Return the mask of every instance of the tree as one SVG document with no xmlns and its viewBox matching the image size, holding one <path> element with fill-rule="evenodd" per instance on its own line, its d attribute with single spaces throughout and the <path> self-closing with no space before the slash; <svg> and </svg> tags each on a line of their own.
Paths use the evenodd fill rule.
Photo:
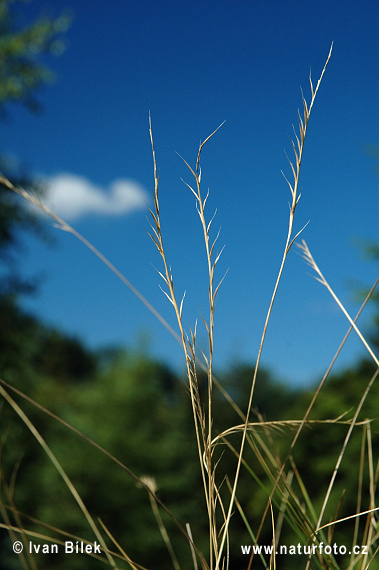
<svg viewBox="0 0 379 570">
<path fill-rule="evenodd" d="M 34 380 L 28 390 L 28 395 L 86 434 L 121 461 L 137 475 L 153 478 L 158 486 L 158 496 L 182 523 L 189 522 L 197 542 L 206 549 L 206 520 L 199 516 L 204 501 L 198 469 L 197 451 L 193 439 L 193 425 L 186 388 L 167 367 L 146 357 L 124 352 L 117 354 L 97 371 L 88 382 L 55 381 L 56 370 L 48 372 L 33 367 Z M 93 517 L 99 517 L 129 554 L 147 567 L 156 569 L 172 567 L 146 492 L 131 476 L 98 450 L 63 426 L 13 394 L 33 423 L 42 434 L 68 474 Z M 3 483 L 0 496 L 12 521 L 11 504 L 27 515 L 21 519 L 29 530 L 45 533 L 47 528 L 30 520 L 30 516 L 62 530 L 93 541 L 93 535 L 78 506 L 49 459 L 12 410 L 5 407 L 2 422 L 4 432 L 0 468 Z M 192 567 L 189 545 L 170 517 L 161 509 L 160 514 L 164 520 L 183 570 Z M 4 531 L 0 554 L 0 567 L 18 568 L 19 562 L 12 553 L 9 538 Z M 67 555 L 55 556 L 53 560 L 47 556 L 35 555 L 37 568 L 67 568 Z M 73 556 L 69 568 L 100 568 L 104 564 L 87 557 Z M 119 562 L 120 570 L 130 566 Z M 10 496 L 6 491 L 14 485 Z"/>
<path fill-rule="evenodd" d="M 34 94 L 39 87 L 52 79 L 53 75 L 50 69 L 41 63 L 40 57 L 45 54 L 61 54 L 65 47 L 61 34 L 66 31 L 69 25 L 69 16 L 61 16 L 54 20 L 44 17 L 32 24 L 21 29 L 17 28 L 17 14 L 14 5 L 21 0 L 0 0 L 0 114 L 4 116 L 7 106 L 13 102 L 21 102 L 33 111 L 39 110 L 40 106 Z"/>
<path fill-rule="evenodd" d="M 9 114 L 8 107 L 15 103 L 21 103 L 34 112 L 41 108 L 35 96 L 35 91 L 52 79 L 53 74 L 40 60 L 47 54 L 60 54 L 64 48 L 62 34 L 69 26 L 69 17 L 61 16 L 56 19 L 42 18 L 30 25 L 19 27 L 16 6 L 21 0 L 0 0 L 0 118 L 5 119 Z M 4 296 L 9 297 L 10 293 L 24 292 L 31 289 L 32 284 L 22 280 L 15 266 L 15 252 L 21 248 L 17 233 L 21 230 L 31 231 L 42 237 L 48 235 L 43 230 L 38 218 L 28 210 L 22 206 L 16 196 L 0 183 L 0 262 L 3 266 L 3 274 L 0 278 L 0 299 Z M 29 177 L 13 169 L 2 153 L 0 157 L 0 171 L 13 182 L 37 193 L 41 193 L 41 188 L 31 181 Z"/>
</svg>

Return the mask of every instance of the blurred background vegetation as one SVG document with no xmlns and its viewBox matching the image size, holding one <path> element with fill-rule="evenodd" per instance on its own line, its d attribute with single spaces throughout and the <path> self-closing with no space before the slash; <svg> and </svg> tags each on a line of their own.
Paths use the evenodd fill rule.
<svg viewBox="0 0 379 570">
<path fill-rule="evenodd" d="M 158 488 L 157 494 L 183 526 L 189 521 L 194 539 L 199 548 L 207 551 L 207 521 L 189 398 L 185 378 L 147 355 L 116 348 L 93 352 L 81 341 L 46 325 L 21 309 L 20 297 L 36 291 L 37 283 L 23 277 L 20 267 L 25 244 L 21 237 L 33 232 L 50 241 L 51 236 L 39 219 L 25 209 L 5 187 L 0 186 L 0 378 L 19 390 L 90 437 L 139 476 L 153 477 Z M 153 515 L 148 495 L 125 471 L 94 447 L 23 398 L 12 395 L 38 429 L 63 465 L 94 518 L 100 518 L 125 551 L 143 566 L 157 570 L 171 567 L 170 559 Z M 6 402 L 0 403 L 0 517 L 4 523 L 17 524 L 16 509 L 22 523 L 29 529 L 55 536 L 55 532 L 37 521 L 91 541 L 93 537 L 83 516 L 59 475 L 34 438 Z M 38 89 L 51 78 L 51 72 L 40 64 L 39 56 L 62 51 L 60 38 L 69 23 L 66 17 L 39 21 L 27 29 L 15 32 L 12 22 L 12 1 L 0 0 L 0 112 L 3 119 L 10 110 L 17 113 L 16 103 L 26 104 L 33 113 L 38 110 Z M 292 457 L 317 513 L 320 507 L 348 426 L 316 425 L 304 430 Z M 369 360 L 361 360 L 351 368 L 330 377 L 311 415 L 318 419 L 335 418 L 344 413 L 350 418 L 375 369 Z M 254 402 L 255 419 L 280 420 L 301 419 L 313 395 L 314 387 L 292 389 L 277 382 L 269 370 L 262 369 L 258 378 Z M 357 428 L 344 457 L 327 516 L 343 517 L 357 511 L 358 474 L 363 428 Z M 245 514 L 252 529 L 258 529 L 271 487 L 266 474 L 254 455 L 247 458 L 255 477 L 243 470 L 236 498 L 246 506 Z M 246 406 L 252 375 L 251 366 L 240 363 L 227 370 L 218 371 L 217 377 L 243 411 Z M 247 557 L 242 558 L 240 544 L 252 544 L 245 525 L 236 509 L 231 526 L 230 555 L 232 568 L 246 567 Z M 161 512 L 182 569 L 193 568 L 188 545 L 171 518 Z M 378 425 L 379 389 L 376 383 L 362 410 L 360 419 L 370 418 L 373 449 L 379 445 Z M 215 433 L 242 421 L 223 397 L 215 393 Z M 260 433 L 268 447 L 284 458 L 294 432 L 287 427 Z M 0 568 L 22 568 L 23 559 L 12 552 L 10 538 L 6 529 L 0 529 Z M 15 171 L 4 157 L 6 149 L 2 148 L 1 170 L 14 181 L 36 192 L 42 192 L 25 172 Z M 67 555 L 34 555 L 38 569 L 67 568 Z M 233 476 L 236 459 L 227 447 L 222 447 L 218 473 Z M 330 542 L 351 544 L 354 524 L 350 522 L 335 529 Z M 90 557 L 70 556 L 70 568 L 86 569 L 104 566 Z M 284 524 L 281 540 L 282 544 L 298 544 L 296 529 Z M 271 524 L 267 519 L 259 541 L 262 545 L 271 543 Z M 370 505 L 368 485 L 364 483 L 360 509 L 365 511 Z M 379 310 L 370 332 L 371 340 L 378 346 Z M 293 568 L 292 558 L 283 557 L 279 568 Z M 368 482 L 367 464 L 361 477 Z M 372 248 L 373 255 L 378 259 L 378 248 Z M 25 567 L 34 567 L 25 558 Z M 206 379 L 200 380 L 206 391 Z M 224 480 L 222 492 L 228 492 Z M 257 557 L 254 567 L 261 567 Z"/>
</svg>

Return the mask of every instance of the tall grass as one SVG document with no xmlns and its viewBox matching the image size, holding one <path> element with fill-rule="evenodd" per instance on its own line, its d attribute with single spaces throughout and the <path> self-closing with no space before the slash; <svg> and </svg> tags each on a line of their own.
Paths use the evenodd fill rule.
<svg viewBox="0 0 379 570">
<path fill-rule="evenodd" d="M 213 216 L 209 217 L 206 209 L 209 192 L 204 193 L 201 184 L 201 156 L 204 148 L 216 134 L 221 125 L 200 144 L 194 167 L 183 158 L 191 180 L 185 183 L 195 198 L 205 248 L 204 259 L 208 272 L 208 316 L 200 315 L 208 337 L 207 352 L 197 351 L 197 322 L 186 332 L 182 316 L 185 297 L 177 298 L 174 275 L 166 255 L 163 225 L 161 221 L 159 197 L 159 179 L 151 119 L 149 125 L 153 162 L 154 186 L 150 236 L 161 258 L 162 269 L 157 272 L 163 283 L 162 289 L 175 313 L 178 331 L 177 333 L 131 283 L 128 279 L 87 240 L 36 197 L 0 176 L 0 182 L 45 212 L 59 229 L 71 233 L 95 254 L 144 304 L 177 340 L 183 350 L 194 425 L 195 441 L 205 500 L 203 517 L 207 519 L 209 552 L 201 552 L 189 524 L 177 520 L 157 496 L 155 482 L 151 479 L 141 479 L 106 450 L 75 428 L 34 402 L 45 413 L 102 451 L 144 487 L 150 498 L 152 509 L 175 570 L 180 567 L 160 513 L 161 508 L 171 516 L 188 542 L 188 559 L 195 569 L 224 570 L 231 568 L 230 551 L 241 547 L 230 543 L 230 529 L 237 512 L 243 521 L 252 544 L 258 545 L 264 527 L 268 521 L 272 531 L 273 553 L 267 557 L 252 554 L 244 559 L 248 569 L 256 567 L 277 568 L 276 547 L 280 541 L 283 525 L 288 523 L 302 544 L 317 547 L 331 537 L 326 533 L 344 521 L 338 517 L 338 507 L 334 519 L 326 521 L 324 516 L 341 462 L 352 433 L 358 425 L 364 428 L 360 472 L 366 460 L 370 467 L 370 509 L 361 512 L 362 480 L 359 487 L 356 512 L 343 519 L 356 519 L 355 541 L 357 540 L 359 520 L 365 518 L 364 544 L 367 548 L 366 554 L 352 555 L 348 567 L 363 570 L 373 564 L 377 551 L 374 546 L 378 536 L 375 496 L 378 474 L 376 470 L 369 422 L 358 422 L 358 415 L 378 374 L 378 369 L 368 384 L 350 420 L 339 417 L 322 421 L 326 424 L 348 424 L 348 430 L 335 464 L 321 509 L 317 512 L 294 461 L 293 452 L 305 425 L 322 422 L 309 419 L 310 413 L 349 334 L 355 330 L 379 370 L 379 360 L 355 324 L 377 285 L 377 280 L 354 318 L 349 315 L 315 262 L 305 241 L 297 244 L 306 260 L 316 273 L 316 277 L 328 290 L 350 323 L 350 327 L 301 420 L 273 421 L 252 421 L 251 414 L 264 342 L 287 257 L 302 231 L 294 233 L 295 213 L 300 199 L 299 182 L 305 142 L 311 112 L 332 52 L 332 46 L 316 87 L 309 76 L 311 94 L 309 103 L 302 95 L 302 113 L 298 112 L 298 131 L 294 131 L 293 160 L 288 160 L 293 179 L 286 179 L 290 192 L 290 207 L 287 234 L 284 238 L 283 253 L 270 303 L 267 312 L 245 409 L 241 410 L 214 375 L 214 326 L 215 302 L 223 280 L 215 281 L 215 271 L 222 253 L 217 248 L 219 233 L 213 234 Z M 106 528 L 95 523 L 69 478 L 42 437 L 10 395 L 11 390 L 29 398 L 2 380 L 0 393 L 31 431 L 59 472 L 86 517 L 89 525 L 101 544 L 109 566 L 116 568 L 118 558 L 133 568 L 142 567 L 132 560 Z M 264 489 L 267 500 L 258 528 L 251 528 L 245 506 L 238 500 L 238 486 L 243 466 L 251 476 L 252 483 Z M 215 390 L 220 392 L 239 415 L 241 422 L 216 433 L 213 403 Z M 340 568 L 339 563 L 333 553 L 316 550 L 305 559 L 304 568 Z M 277 429 L 296 430 L 283 461 L 275 448 L 271 434 Z M 220 444 L 230 451 L 235 462 L 233 477 L 219 472 L 223 464 L 217 451 Z M 12 524 L 2 505 L 4 521 L 0 526 L 8 529 L 13 537 L 19 532 L 24 538 L 32 533 L 21 526 Z M 253 455 L 269 481 L 263 484 L 249 463 Z M 206 396 L 199 388 L 199 370 L 206 372 L 207 380 Z M 113 545 L 113 550 L 105 544 L 104 532 Z"/>
</svg>

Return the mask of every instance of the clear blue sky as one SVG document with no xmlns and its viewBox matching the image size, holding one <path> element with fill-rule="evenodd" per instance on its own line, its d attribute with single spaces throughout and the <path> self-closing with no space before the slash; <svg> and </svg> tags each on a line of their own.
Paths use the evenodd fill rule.
<svg viewBox="0 0 379 570">
<path fill-rule="evenodd" d="M 287 232 L 289 191 L 280 171 L 291 177 L 284 151 L 291 155 L 292 124 L 296 124 L 302 93 L 309 99 L 309 70 L 316 84 L 333 40 L 333 54 L 313 110 L 306 142 L 295 231 L 311 220 L 303 235 L 321 269 L 352 315 L 359 308 L 352 293 L 354 280 L 371 286 L 378 268 L 362 259 L 357 240 L 378 240 L 379 184 L 375 161 L 366 152 L 367 145 L 379 145 L 379 43 L 379 4 L 374 1 L 315 2 L 267 0 L 235 1 L 170 1 L 36 0 L 18 10 L 30 21 L 42 12 L 54 16 L 67 9 L 73 12 L 73 23 L 67 34 L 68 48 L 62 56 L 47 60 L 57 77 L 56 83 L 40 91 L 39 98 L 45 109 L 36 117 L 19 108 L 12 108 L 12 120 L 2 124 L 2 150 L 26 163 L 33 173 L 46 180 L 57 195 L 57 210 L 109 258 L 174 327 L 175 321 L 171 307 L 159 288 L 160 279 L 153 266 L 161 269 L 160 259 L 147 233 L 145 195 L 150 200 L 153 177 L 147 115 L 151 112 L 160 177 L 161 209 L 164 237 L 179 297 L 186 290 L 184 323 L 188 330 L 199 318 L 199 344 L 206 348 L 206 334 L 201 324 L 200 311 L 207 315 L 207 271 L 199 221 L 193 197 L 180 178 L 191 183 L 191 176 L 176 151 L 193 165 L 199 145 L 224 119 L 226 123 L 203 150 L 203 189 L 209 188 L 208 217 L 218 208 L 213 230 L 221 229 L 219 244 L 226 246 L 218 266 L 218 277 L 229 271 L 220 289 L 215 318 L 215 366 L 223 367 L 239 361 L 254 363 Z M 51 249 L 28 237 L 28 255 L 22 258 L 25 274 L 45 276 L 37 296 L 24 301 L 24 306 L 49 323 L 79 337 L 90 346 L 119 345 L 134 348 L 148 343 L 149 353 L 178 368 L 183 362 L 180 347 L 137 299 L 73 237 L 52 229 L 57 245 Z M 293 248 L 283 275 L 262 358 L 282 380 L 303 384 L 316 379 L 326 369 L 349 325 L 324 288 L 311 277 L 311 271 Z M 348 364 L 365 351 L 353 336 L 340 357 L 340 367 Z M 369 324 L 370 309 L 359 321 L 364 331 Z"/>
</svg>

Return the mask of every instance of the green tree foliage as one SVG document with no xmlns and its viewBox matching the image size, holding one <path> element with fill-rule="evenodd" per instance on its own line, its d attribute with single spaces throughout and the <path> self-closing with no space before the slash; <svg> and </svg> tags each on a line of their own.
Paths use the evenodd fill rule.
<svg viewBox="0 0 379 570">
<path fill-rule="evenodd" d="M 374 481 L 377 457 L 375 453 L 379 446 L 379 425 L 378 421 L 379 383 L 374 383 L 357 419 L 357 423 L 370 420 L 369 424 L 356 426 L 349 440 L 328 501 L 323 519 L 324 525 L 332 518 L 343 518 L 372 508 L 372 490 L 377 485 Z M 288 467 L 297 470 L 300 479 L 293 477 L 293 488 L 302 497 L 301 485 L 305 486 L 314 511 L 314 516 L 307 505 L 305 496 L 303 502 L 303 507 L 313 521 L 317 520 L 340 453 L 343 447 L 350 425 L 324 424 L 316 424 L 305 427 L 292 453 L 292 464 Z M 339 418 L 351 420 L 368 384 L 375 373 L 375 364 L 364 358 L 354 366 L 330 376 L 317 399 L 310 416 L 311 420 L 330 420 Z M 330 528 L 328 534 L 330 543 L 350 545 L 354 542 L 355 525 L 359 522 L 355 543 L 360 544 L 367 519 L 363 516 L 360 520 L 354 519 Z M 292 418 L 302 418 L 314 394 L 315 388 L 299 393 L 291 406 L 287 408 L 285 413 Z M 280 444 L 283 460 L 295 433 L 286 431 Z M 296 537 L 287 526 L 283 534 L 283 543 L 292 544 Z M 284 568 L 291 568 L 283 560 Z M 370 465 L 371 454 L 374 462 Z"/>
<path fill-rule="evenodd" d="M 375 309 L 371 325 L 371 331 L 369 335 L 370 340 L 375 347 L 379 349 L 379 291 L 377 290 L 373 292 L 372 301 L 375 305 Z M 364 248 L 364 253 L 367 258 L 374 261 L 378 267 L 379 263 L 379 243 L 375 242 L 372 242 Z"/>
<path fill-rule="evenodd" d="M 0 372 L 4 377 L 9 379 L 13 378 L 24 385 L 22 379 L 31 376 L 31 371 L 35 371 L 40 375 L 53 378 L 57 381 L 65 381 L 76 382 L 91 377 L 96 369 L 96 357 L 90 351 L 86 350 L 81 342 L 59 332 L 55 329 L 44 325 L 35 318 L 27 314 L 15 305 L 11 298 L 4 297 L 1 304 L 0 319 Z"/>
<path fill-rule="evenodd" d="M 123 353 L 92 376 L 92 381 L 77 383 L 64 381 L 57 383 L 52 373 L 51 377 L 42 374 L 28 393 L 39 402 L 82 431 L 121 461 L 139 477 L 144 475 L 154 478 L 158 488 L 158 496 L 182 523 L 190 522 L 194 534 L 205 549 L 206 521 L 197 514 L 203 510 L 203 499 L 188 396 L 184 385 L 164 366 L 149 359 Z M 126 472 L 98 450 L 23 401 L 22 406 L 42 433 L 66 470 L 92 515 L 100 518 L 127 552 L 149 568 L 170 568 L 170 560 L 152 512 L 147 492 Z M 44 522 L 90 540 L 94 539 L 82 514 L 54 467 L 12 413 L 7 415 L 7 425 L 3 456 L 3 472 L 5 481 L 9 482 L 14 468 L 18 465 L 14 497 L 14 504 L 23 512 Z M 160 511 L 172 539 L 179 559 L 190 560 L 189 547 L 176 525 L 168 515 Z M 67 557 L 36 556 L 37 568 L 67 568 Z M 70 568 L 97 568 L 93 559 L 74 556 L 70 562 Z M 41 525 L 30 525 L 27 519 L 23 519 L 28 527 L 41 532 L 47 532 Z M 4 452 L 12 447 L 12 464 Z M 9 503 L 3 495 L 4 502 Z"/>
<path fill-rule="evenodd" d="M 34 355 L 30 369 L 29 395 L 98 443 L 140 477 L 146 475 L 154 479 L 158 488 L 158 496 L 182 524 L 189 521 L 197 544 L 207 552 L 205 511 L 188 393 L 185 383 L 165 366 L 146 357 L 119 351 L 101 357 L 95 370 L 90 366 L 82 381 L 71 382 L 68 374 L 59 376 L 60 368 L 67 358 L 66 342 L 56 351 L 57 334 L 47 330 L 36 333 L 30 320 L 26 330 L 30 336 L 48 339 L 38 358 Z M 155 521 L 147 494 L 128 473 L 87 442 L 44 414 L 21 400 L 23 407 L 54 451 L 95 519 L 99 517 L 128 554 L 148 568 L 169 568 L 171 563 Z M 90 540 L 94 539 L 81 512 L 52 464 L 14 414 L 4 408 L 1 420 L 3 437 L 2 463 L 4 480 L 8 485 L 16 468 L 14 504 L 21 511 L 44 522 Z M 306 426 L 293 454 L 293 459 L 317 514 L 349 426 L 327 425 Z M 370 362 L 363 361 L 354 368 L 330 377 L 317 402 L 312 417 L 319 419 L 335 418 L 344 413 L 351 417 L 374 370 Z M 281 385 L 265 370 L 258 376 L 257 395 L 252 422 L 261 418 L 283 420 L 301 418 L 313 394 L 312 390 L 294 392 Z M 271 487 L 269 477 L 249 447 L 237 495 L 252 529 L 258 529 Z M 358 426 L 345 454 L 326 515 L 334 514 L 341 498 L 340 514 L 347 516 L 355 512 L 358 493 L 358 476 L 363 428 Z M 295 430 L 285 426 L 279 430 L 256 429 L 252 441 L 262 450 L 261 442 L 274 454 L 284 459 Z M 252 370 L 246 366 L 236 366 L 220 377 L 243 410 Z M 239 545 L 251 542 L 243 521 L 236 510 L 231 529 L 231 567 L 245 567 L 247 560 L 242 561 Z M 174 523 L 161 508 L 161 513 L 183 569 L 192 568 L 188 546 Z M 378 388 L 376 384 L 358 419 L 372 418 L 371 429 L 373 448 L 379 444 L 377 421 Z M 238 422 L 221 395 L 215 392 L 215 433 Z M 231 479 L 235 468 L 236 457 L 226 445 L 219 445 L 220 461 L 217 471 L 219 477 L 225 474 Z M 38 568 L 67 568 L 67 557 L 35 556 Z M 351 523 L 334 530 L 334 540 L 340 544 L 351 544 L 353 528 Z M 281 544 L 298 544 L 297 530 L 284 523 Z M 92 559 L 74 556 L 71 568 L 94 568 L 103 566 Z M 367 459 L 364 464 L 361 509 L 369 508 Z M 40 357 L 49 345 L 51 351 L 63 355 L 54 366 Z M 260 544 L 270 544 L 272 530 L 269 516 L 260 538 Z M 26 527 L 45 533 L 47 528 L 31 523 L 23 516 Z M 284 556 L 279 565 L 284 569 L 293 567 L 293 559 Z M 295 476 L 292 485 L 301 499 L 302 493 Z M 238 448 L 239 434 L 227 439 Z M 223 479 L 221 494 L 228 496 L 227 484 Z M 10 547 L 7 540 L 2 551 L 5 558 Z M 8 568 L 15 557 L 10 552 Z M 64 370 L 73 370 L 67 362 Z M 281 506 L 274 502 L 274 510 Z"/>
<path fill-rule="evenodd" d="M 0 320 L 0 377 L 32 398 L 48 407 L 52 412 L 59 413 L 69 401 L 71 387 L 77 383 L 82 385 L 94 375 L 97 367 L 97 358 L 76 339 L 65 336 L 53 329 L 45 326 L 36 319 L 22 311 L 10 298 L 3 297 L 1 301 Z M 40 503 L 34 491 L 34 485 L 41 477 L 47 458 L 31 433 L 5 400 L 1 399 L 0 414 L 0 462 L 1 500 L 9 506 L 13 506 L 13 494 L 8 487 L 17 472 L 16 479 L 20 486 L 16 494 L 21 508 L 29 513 L 35 513 Z M 51 418 L 19 398 L 19 403 L 38 430 L 45 436 L 53 438 L 58 426 Z M 7 553 L 10 543 L 6 531 L 0 530 L 0 551 Z M 11 556 L 7 563 L 0 553 L 0 568 L 18 568 L 20 563 Z M 59 487 L 53 491 L 61 495 L 61 491 Z"/>
<path fill-rule="evenodd" d="M 20 15 L 16 8 L 24 3 L 19 0 L 0 0 L 0 119 L 6 117 L 12 104 L 21 103 L 33 112 L 41 108 L 34 93 L 42 86 L 53 78 L 53 73 L 41 60 L 48 54 L 60 54 L 65 46 L 62 35 L 69 25 L 69 17 L 61 16 L 55 19 L 41 18 L 32 24 L 19 26 Z M 1 265 L 0 284 L 0 295 L 8 295 L 15 292 L 25 292 L 31 289 L 33 284 L 21 279 L 15 263 L 15 252 L 20 250 L 20 231 L 30 231 L 46 239 L 47 235 L 37 217 L 10 191 L 0 183 L 0 261 Z M 41 193 L 42 189 L 39 185 L 31 181 L 29 176 L 22 172 L 5 157 L 4 150 L 0 149 L 0 171 L 14 182 L 36 193 Z"/>
<path fill-rule="evenodd" d="M 9 104 L 13 102 L 20 102 L 26 105 L 32 111 L 39 109 L 39 104 L 35 96 L 36 89 L 53 78 L 52 71 L 41 62 L 41 56 L 45 54 L 60 54 L 66 48 L 61 35 L 68 29 L 69 19 L 66 15 L 53 20 L 45 17 L 40 19 L 33 24 L 20 29 L 17 24 L 17 13 L 15 0 L 0 0 L 0 113 L 4 115 Z"/>
</svg>

